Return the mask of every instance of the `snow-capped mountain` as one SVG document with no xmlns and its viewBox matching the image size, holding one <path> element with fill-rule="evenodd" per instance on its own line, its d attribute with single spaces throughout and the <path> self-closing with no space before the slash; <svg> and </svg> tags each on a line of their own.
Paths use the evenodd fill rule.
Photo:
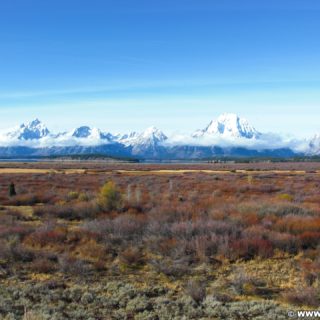
<svg viewBox="0 0 320 320">
<path fill-rule="evenodd" d="M 154 154 L 158 153 L 158 150 L 162 143 L 166 141 L 168 138 L 163 132 L 155 127 L 150 127 L 140 134 L 136 132 L 131 133 L 122 137 L 119 141 L 121 143 L 128 147 L 132 147 L 132 152 L 134 155 L 147 154 L 153 153 Z"/>
<path fill-rule="evenodd" d="M 27 140 L 40 139 L 46 137 L 50 134 L 50 132 L 46 126 L 38 119 L 37 119 L 25 124 L 21 124 L 18 128 L 14 128 L 14 129 L 10 131 L 5 133 L 8 139 L 17 140 Z"/>
<path fill-rule="evenodd" d="M 78 138 L 88 138 L 92 133 L 92 129 L 90 127 L 86 126 L 82 126 L 78 128 L 77 128 L 72 132 L 72 136 Z"/>
<path fill-rule="evenodd" d="M 231 139 L 239 138 L 254 139 L 259 138 L 260 134 L 253 126 L 251 126 L 247 120 L 238 116 L 238 115 L 230 113 L 226 113 L 219 116 L 216 120 L 212 120 L 209 124 L 205 129 L 196 131 L 192 136 L 196 138 L 208 136 L 220 136 L 224 138 L 233 138 Z"/>
<path fill-rule="evenodd" d="M 160 130 L 155 127 L 150 127 L 145 130 L 145 131 L 141 133 L 133 132 L 129 134 L 123 136 L 119 141 L 129 146 L 143 145 L 148 146 L 155 146 L 163 142 L 169 138 Z"/>
<path fill-rule="evenodd" d="M 108 140 L 110 141 L 114 139 L 113 135 L 109 133 L 105 133 L 103 132 L 99 129 L 95 128 L 91 128 L 88 126 L 81 126 L 81 127 L 74 129 L 71 133 L 72 137 L 82 139 L 90 138 L 91 139 L 97 139 Z"/>
<path fill-rule="evenodd" d="M 134 132 L 127 134 L 118 134 L 114 135 L 88 126 L 82 126 L 70 131 L 58 133 L 52 133 L 40 120 L 36 119 L 26 124 L 21 125 L 0 135 L 0 156 L 25 156 L 83 154 L 101 154 L 119 157 L 137 157 L 143 159 L 198 159 L 218 156 L 277 157 L 289 157 L 295 155 L 320 155 L 320 134 L 309 140 L 291 140 L 279 135 L 270 133 L 261 133 L 257 130 L 244 119 L 235 114 L 225 113 L 209 123 L 205 129 L 197 131 L 191 135 L 173 135 L 169 137 L 156 127 L 151 127 L 140 133 Z"/>
</svg>

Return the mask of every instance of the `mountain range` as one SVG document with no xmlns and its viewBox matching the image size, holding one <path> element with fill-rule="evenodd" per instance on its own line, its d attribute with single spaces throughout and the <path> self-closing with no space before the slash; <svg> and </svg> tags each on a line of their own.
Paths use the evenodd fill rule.
<svg viewBox="0 0 320 320">
<path fill-rule="evenodd" d="M 320 133 L 309 139 L 303 139 L 285 138 L 276 134 L 259 132 L 245 119 L 235 114 L 226 113 L 213 120 L 203 129 L 198 130 L 191 134 L 168 136 L 155 127 L 151 127 L 140 133 L 136 132 L 115 135 L 109 132 L 104 132 L 97 128 L 92 128 L 88 126 L 82 126 L 73 130 L 57 133 L 52 132 L 38 119 L 5 131 L 0 136 L 0 156 L 5 157 L 42 156 L 84 154 L 100 154 L 117 157 L 133 157 L 143 159 L 199 159 L 225 156 L 246 157 L 288 157 L 296 155 L 320 155 Z"/>
</svg>

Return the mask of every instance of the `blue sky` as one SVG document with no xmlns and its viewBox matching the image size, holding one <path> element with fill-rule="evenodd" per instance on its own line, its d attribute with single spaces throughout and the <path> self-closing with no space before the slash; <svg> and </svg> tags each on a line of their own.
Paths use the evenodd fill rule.
<svg viewBox="0 0 320 320">
<path fill-rule="evenodd" d="M 113 0 L 63 0 L 1 0 L 0 8 L 0 127 L 4 128 L 39 116 L 53 130 L 65 129 L 84 124 L 100 127 L 111 132 L 141 130 L 150 125 L 155 125 L 167 132 L 178 131 L 192 131 L 205 126 L 213 118 L 224 112 L 235 112 L 245 117 L 261 131 L 286 132 L 300 136 L 312 134 L 320 129 L 320 2 L 316 0 L 221 1 L 209 0 Z"/>
</svg>

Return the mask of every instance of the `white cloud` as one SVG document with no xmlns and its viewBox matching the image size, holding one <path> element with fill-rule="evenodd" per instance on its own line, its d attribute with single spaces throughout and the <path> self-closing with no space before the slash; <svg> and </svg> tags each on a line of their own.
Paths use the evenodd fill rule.
<svg viewBox="0 0 320 320">
<path fill-rule="evenodd" d="M 224 137 L 217 135 L 205 135 L 202 137 L 193 138 L 193 137 L 189 135 L 177 134 L 170 136 L 168 140 L 163 145 L 170 146 L 184 145 L 199 146 L 217 146 L 225 148 L 237 147 L 241 147 L 249 149 L 260 150 L 272 149 L 289 148 L 297 152 L 305 152 L 307 149 L 308 151 L 309 143 L 307 139 L 298 139 L 292 136 L 286 136 L 278 134 L 270 133 L 263 133 L 258 139 L 236 138 L 232 138 Z"/>
<path fill-rule="evenodd" d="M 109 143 L 107 140 L 96 137 L 80 138 L 73 137 L 70 135 L 64 135 L 56 137 L 55 135 L 51 135 L 38 139 L 27 140 L 11 139 L 4 135 L 0 135 L 0 146 L 5 147 L 17 146 L 21 146 L 33 148 L 43 148 L 56 146 L 57 147 L 80 146 L 96 146 Z"/>
</svg>

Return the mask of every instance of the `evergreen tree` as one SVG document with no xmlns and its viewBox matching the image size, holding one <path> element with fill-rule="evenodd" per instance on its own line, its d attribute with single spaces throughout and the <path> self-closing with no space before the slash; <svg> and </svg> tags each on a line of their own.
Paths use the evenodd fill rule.
<svg viewBox="0 0 320 320">
<path fill-rule="evenodd" d="M 11 197 L 16 195 L 15 187 L 14 183 L 11 183 L 9 187 L 9 196 Z"/>
</svg>

